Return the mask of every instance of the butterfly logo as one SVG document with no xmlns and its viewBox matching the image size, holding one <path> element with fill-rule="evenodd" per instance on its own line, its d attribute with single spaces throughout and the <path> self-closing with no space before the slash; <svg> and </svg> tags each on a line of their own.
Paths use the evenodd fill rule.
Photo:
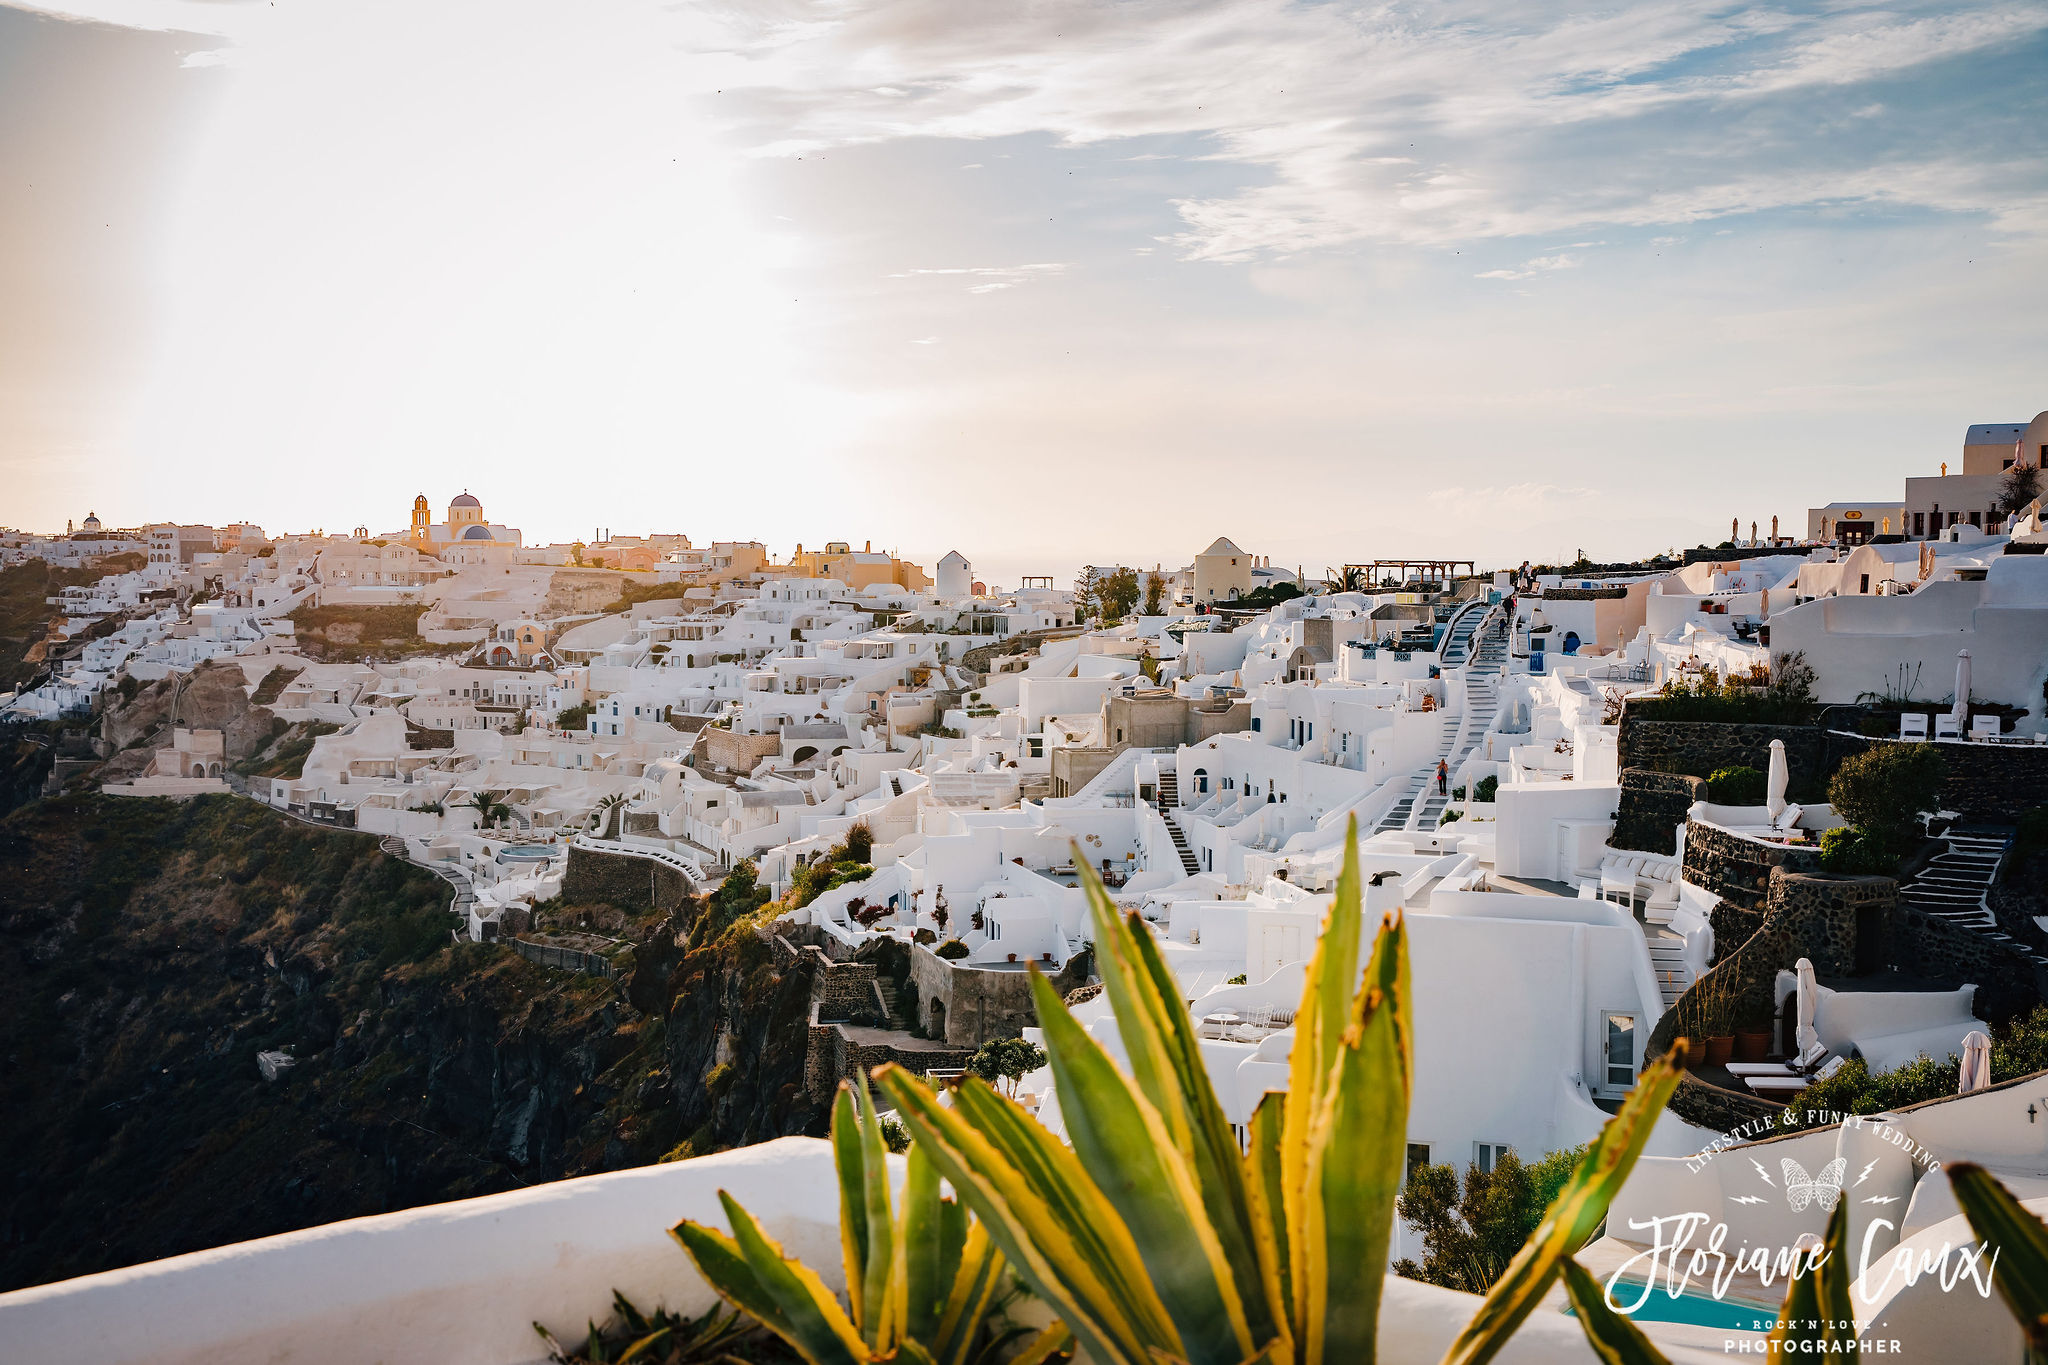
<svg viewBox="0 0 2048 1365">
<path fill-rule="evenodd" d="M 1810 1202 L 1817 1203 L 1822 1211 L 1832 1213 L 1841 1195 L 1847 1158 L 1837 1157 L 1826 1164 L 1817 1175 L 1810 1176 L 1797 1160 L 1782 1157 L 1781 1164 L 1787 1199 L 1792 1211 L 1802 1211 Z"/>
</svg>

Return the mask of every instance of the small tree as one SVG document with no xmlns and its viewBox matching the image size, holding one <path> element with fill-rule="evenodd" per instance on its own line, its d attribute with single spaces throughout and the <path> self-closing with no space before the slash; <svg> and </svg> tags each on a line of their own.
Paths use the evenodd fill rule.
<svg viewBox="0 0 2048 1365">
<path fill-rule="evenodd" d="M 950 920 L 950 908 L 941 885 L 936 892 L 932 909 L 932 918 L 938 933 L 945 934 Z"/>
<path fill-rule="evenodd" d="M 1129 568 L 1119 568 L 1098 579 L 1096 593 L 1105 623 L 1116 622 L 1132 612 L 1138 603 L 1140 591 L 1136 572 Z"/>
<path fill-rule="evenodd" d="M 1006 1038 L 988 1041 L 981 1046 L 967 1064 L 968 1069 L 993 1085 L 999 1084 L 1005 1093 L 1014 1098 L 1019 1083 L 1025 1075 L 1046 1065 L 1047 1057 L 1043 1049 L 1023 1038 Z"/>
<path fill-rule="evenodd" d="M 2017 463 L 2007 470 L 2000 487 L 1999 510 L 2008 514 L 2016 513 L 2033 503 L 2041 494 L 2041 481 L 2039 467 L 2032 465 Z"/>
<path fill-rule="evenodd" d="M 845 833 L 844 846 L 847 860 L 857 863 L 869 863 L 872 857 L 873 835 L 870 826 L 863 820 L 849 827 Z"/>
<path fill-rule="evenodd" d="M 1830 783 L 1829 796 L 1835 812 L 1866 835 L 1895 846 L 1909 837 L 1920 815 L 1937 809 L 1945 777 L 1944 764 L 1935 745 L 1884 743 L 1845 760 Z"/>
<path fill-rule="evenodd" d="M 1418 1165 L 1410 1169 L 1408 1182 L 1397 1201 L 1400 1216 L 1423 1234 L 1424 1258 L 1420 1263 L 1406 1258 L 1394 1266 L 1401 1276 L 1473 1293 L 1485 1294 L 1541 1222 L 1546 1208 L 1570 1178 L 1585 1149 L 1579 1148 L 1553 1153 L 1534 1165 L 1524 1164 L 1511 1150 L 1498 1158 L 1491 1172 L 1468 1166 L 1461 1193 L 1457 1169 L 1450 1165 Z"/>
<path fill-rule="evenodd" d="M 1154 573 L 1147 576 L 1143 613 L 1147 616 L 1164 614 L 1165 579 L 1162 575 Z"/>
<path fill-rule="evenodd" d="M 513 809 L 502 800 L 504 793 L 480 790 L 465 804 L 479 813 L 479 828 L 486 828 L 511 817 Z"/>
</svg>

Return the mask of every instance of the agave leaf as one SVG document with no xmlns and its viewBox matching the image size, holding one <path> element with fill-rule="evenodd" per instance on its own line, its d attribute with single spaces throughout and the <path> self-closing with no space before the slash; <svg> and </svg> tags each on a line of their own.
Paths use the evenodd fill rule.
<svg viewBox="0 0 2048 1365">
<path fill-rule="evenodd" d="M 717 1230 L 685 1219 L 670 1229 L 670 1235 L 678 1241 L 706 1281 L 723 1299 L 786 1339 L 787 1321 L 776 1301 L 764 1290 L 736 1241 Z M 596 1326 L 592 1324 L 592 1341 L 597 1341 Z"/>
<path fill-rule="evenodd" d="M 1067 1012 L 1049 982 L 1034 969 L 1031 983 L 1070 1141 L 1079 1160 L 1126 1225 L 1180 1335 L 1185 1356 L 1195 1365 L 1240 1365 L 1255 1349 L 1234 1275 L 1189 1166 L 1157 1110 L 1123 1076 L 1101 1046 Z"/>
<path fill-rule="evenodd" d="M 863 1312 L 855 1317 L 869 1345 L 879 1354 L 901 1336 L 901 1310 L 896 1300 L 902 1288 L 902 1277 L 895 1273 L 896 1252 L 886 1145 L 867 1085 L 863 1080 L 852 1087 L 860 1110 L 859 1139 L 869 1245 L 862 1280 L 858 1286 Z M 856 1293 L 856 1284 L 848 1281 L 849 1298 Z"/>
<path fill-rule="evenodd" d="M 1004 1259 L 978 1223 L 970 1229 L 957 1274 L 953 1280 L 934 1334 L 917 1339 L 929 1343 L 934 1360 L 941 1365 L 965 1365 L 973 1348 L 977 1325 L 986 1314 L 1000 1280 Z"/>
<path fill-rule="evenodd" d="M 1390 916 L 1376 940 L 1374 955 L 1326 1090 L 1324 1105 L 1310 1133 L 1306 1193 L 1308 1260 L 1300 1272 L 1307 1282 L 1308 1328 L 1301 1359 L 1311 1365 L 1326 1360 L 1365 1361 L 1373 1358 L 1395 1204 L 1403 1175 L 1410 1088 L 1406 1065 L 1407 1010 L 1398 994 L 1407 942 L 1398 918 Z"/>
<path fill-rule="evenodd" d="M 1004 1365 L 1043 1365 L 1057 1357 L 1063 1358 L 1071 1352 L 1073 1337 L 1064 1324 L 1056 1321 L 1041 1331 L 1019 1351 L 1005 1360 Z"/>
<path fill-rule="evenodd" d="M 1668 1365 L 1667 1360 L 1629 1318 L 1609 1306 L 1602 1285 L 1572 1258 L 1566 1257 L 1561 1267 L 1567 1293 L 1589 1344 L 1604 1365 Z"/>
<path fill-rule="evenodd" d="M 1266 1296 L 1290 1318 L 1284 1307 L 1292 1303 L 1288 1230 L 1285 1224 L 1285 1201 L 1282 1189 L 1281 1151 L 1285 1096 L 1282 1092 L 1268 1092 L 1254 1111 L 1249 1128 L 1249 1145 L 1244 1157 L 1245 1178 L 1253 1235 L 1259 1241 L 1261 1271 L 1266 1276 Z M 1294 1355 L 1291 1341 L 1272 1358 L 1291 1361 Z"/>
<path fill-rule="evenodd" d="M 1291 1275 L 1290 1327 L 1294 1341 L 1305 1342 L 1310 1329 L 1308 1298 L 1314 1252 L 1310 1251 L 1307 1179 L 1310 1131 L 1322 1102 L 1322 1090 L 1333 1066 L 1354 993 L 1361 931 L 1362 894 L 1355 817 L 1348 823 L 1344 862 L 1332 902 L 1305 974 L 1302 998 L 1295 1019 L 1296 1037 L 1290 1052 L 1290 1081 L 1284 1104 L 1281 1147 L 1281 1187 Z"/>
<path fill-rule="evenodd" d="M 783 1254 L 782 1248 L 764 1234 L 750 1214 L 723 1189 L 718 1193 L 734 1233 L 730 1241 L 751 1273 L 753 1287 L 774 1315 L 760 1318 L 765 1326 L 789 1343 L 811 1365 L 867 1365 L 873 1356 L 835 1297 L 813 1271 Z M 754 1309 L 728 1292 L 728 1286 L 715 1279 L 696 1249 L 702 1234 L 710 1231 L 687 1222 L 678 1227 L 685 1246 L 717 1290 L 751 1313 Z"/>
<path fill-rule="evenodd" d="M 1955 1195 L 1974 1232 L 1998 1258 L 1993 1270 L 1994 1283 L 2035 1352 L 2048 1351 L 2048 1226 L 2021 1205 L 2018 1200 L 1980 1165 L 1959 1162 L 1947 1168 Z"/>
<path fill-rule="evenodd" d="M 1777 1321 L 1769 1337 L 1771 1354 L 1788 1359 L 1791 1353 L 1798 1351 L 1801 1343 L 1826 1341 L 1826 1335 L 1821 1329 L 1821 1309 L 1816 1275 L 1810 1272 L 1796 1275 L 1788 1281 L 1786 1297 L 1779 1311 Z"/>
<path fill-rule="evenodd" d="M 1543 1222 L 1489 1291 L 1481 1307 L 1444 1356 L 1445 1365 L 1481 1365 L 1501 1349 L 1558 1277 L 1563 1259 L 1577 1251 L 1597 1227 L 1639 1155 L 1679 1078 L 1688 1044 L 1680 1038 L 1665 1056 L 1644 1070 L 1618 1113 L 1608 1121 L 1575 1173 L 1546 1212 Z"/>
<path fill-rule="evenodd" d="M 1021 1110 L 1007 1132 L 1000 1121 L 1005 1103 L 979 1079 L 970 1079 L 955 1092 L 955 1104 L 966 1111 L 985 1099 L 997 1122 L 982 1115 L 973 1123 L 942 1107 L 918 1079 L 892 1064 L 874 1074 L 917 1144 L 925 1144 L 936 1166 L 969 1206 L 1025 1282 L 1067 1323 L 1095 1362 L 1141 1365 L 1150 1343 L 1174 1340 L 1172 1325 L 1143 1271 L 1128 1231 L 1086 1177 L 1072 1153 Z M 987 1123 L 1001 1143 L 983 1134 Z"/>
<path fill-rule="evenodd" d="M 1245 1186 L 1241 1146 L 1216 1096 L 1190 1012 L 1182 1000 L 1177 981 L 1139 915 L 1122 915 L 1119 927 L 1139 976 L 1134 991 L 1160 1026 L 1156 1030 L 1173 1083 L 1162 1096 L 1146 1093 L 1153 1106 L 1179 1110 L 1185 1143 L 1180 1150 L 1190 1168 L 1211 1225 L 1217 1230 L 1253 1342 L 1290 1338 L 1285 1301 L 1272 1296 L 1272 1264 L 1255 1231 L 1250 1198 Z M 1114 919 L 1114 908 L 1097 883 L 1092 894 Z M 1281 1354 L 1291 1358 L 1291 1347 Z"/>
<path fill-rule="evenodd" d="M 630 1365 L 630 1362 L 651 1358 L 667 1345 L 673 1329 L 665 1327 L 640 1338 L 618 1357 L 616 1365 Z"/>
<path fill-rule="evenodd" d="M 838 1182 L 842 1252 L 845 1278 L 854 1323 L 865 1332 L 866 1322 L 864 1298 L 861 1289 L 865 1282 L 870 1242 L 864 1154 L 855 1101 L 850 1086 L 842 1085 L 834 1101 L 829 1131 Z"/>
<path fill-rule="evenodd" d="M 946 1248 L 941 1230 L 943 1216 L 939 1174 L 927 1155 L 913 1145 L 908 1154 L 901 1223 L 896 1235 L 898 1254 L 904 1259 L 903 1292 L 905 1300 L 904 1335 L 936 1349 L 936 1332 L 957 1267 L 945 1264 Z"/>
</svg>

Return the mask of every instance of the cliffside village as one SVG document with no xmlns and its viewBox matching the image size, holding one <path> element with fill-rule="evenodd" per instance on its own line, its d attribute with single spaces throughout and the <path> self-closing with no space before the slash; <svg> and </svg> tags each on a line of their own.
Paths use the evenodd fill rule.
<svg viewBox="0 0 2048 1365">
<path fill-rule="evenodd" d="M 1363 840 L 1367 916 L 1403 911 L 1414 949 L 1417 1060 L 1409 1159 L 1481 1168 L 1585 1144 L 1677 1033 L 1743 1035 L 1689 1073 L 1588 1264 L 1634 1255 L 1622 1210 L 1694 1204 L 1759 1244 L 1822 1230 L 1827 1216 L 1762 1189 L 1738 1151 L 1703 1167 L 1687 1158 L 1748 1131 L 1853 1057 L 1877 1073 L 1923 1058 L 1963 1061 L 1966 1093 L 1892 1120 L 1939 1161 L 1982 1160 L 2024 1199 L 2048 1198 L 2048 1162 L 2027 1090 L 1967 1082 L 1990 1025 L 2038 1005 L 2048 971 L 2048 920 L 2008 908 L 2017 833 L 2048 801 L 2048 538 L 2039 497 L 2011 499 L 2048 456 L 2046 412 L 2029 422 L 1969 426 L 1960 452 L 1892 499 L 1813 508 L 1801 535 L 1737 522 L 1727 542 L 1628 570 L 1384 559 L 1309 574 L 1220 536 L 1178 568 L 1091 567 L 1075 584 L 986 585 L 957 550 L 931 570 L 849 540 L 774 558 L 763 543 L 653 535 L 531 547 L 465 491 L 437 522 L 422 496 L 403 532 L 266 536 L 258 526 L 168 526 L 0 537 L 0 555 L 72 564 L 133 550 L 145 564 L 60 595 L 47 675 L 0 704 L 18 718 L 63 720 L 155 700 L 102 789 L 136 797 L 236 791 L 298 819 L 367 832 L 451 882 L 458 938 L 528 943 L 601 971 L 602 937 L 537 933 L 537 916 L 580 876 L 708 893 L 744 863 L 777 899 L 805 879 L 830 885 L 767 925 L 782 951 L 852 968 L 879 938 L 910 946 L 913 989 L 882 990 L 870 971 L 813 1008 L 819 1026 L 843 1026 L 834 1073 L 885 1058 L 943 1072 L 992 1037 L 1035 1036 L 1026 967 L 1063 977 L 1091 1031 L 1119 1051 L 1108 999 L 1090 998 L 1083 865 L 1149 924 L 1191 1010 L 1231 1124 L 1287 1081 L 1292 1011 L 1352 826 Z M 1928 845 L 1893 876 L 1831 877 L 1821 846 L 1850 822 L 1829 803 L 1829 777 L 1856 754 L 1924 743 L 1942 758 L 1942 798 L 1915 828 Z M 1947 1183 L 1861 1128 L 1825 1126 L 1772 1150 L 1818 1172 L 1842 1154 L 1891 1202 L 1855 1204 L 1850 1239 L 1888 1249 L 1959 1231 Z M 2002 1312 L 1936 1292 L 1928 1280 L 1894 1282 L 1867 1329 L 1979 1360 L 2018 1339 Z M 1025 1105 L 1062 1132 L 1058 1088 L 1045 1070 L 1020 1084 Z M 297 741 L 296 770 L 266 776 L 262 759 Z M 1708 723 L 1681 704 L 1702 697 L 1725 709 Z M 1683 1346 L 1683 1322 L 1644 1326 Z"/>
</svg>

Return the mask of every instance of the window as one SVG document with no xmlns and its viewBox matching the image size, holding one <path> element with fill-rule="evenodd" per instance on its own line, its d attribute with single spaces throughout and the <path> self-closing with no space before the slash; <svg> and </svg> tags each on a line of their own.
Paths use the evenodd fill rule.
<svg viewBox="0 0 2048 1365">
<path fill-rule="evenodd" d="M 1257 732 L 1262 731 L 1262 723 L 1260 717 L 1252 716 L 1250 727 L 1252 731 Z"/>
<path fill-rule="evenodd" d="M 1411 1142 L 1406 1145 L 1406 1164 L 1405 1183 L 1411 1186 L 1418 1171 L 1430 1164 L 1430 1148 L 1428 1144 Z"/>
<path fill-rule="evenodd" d="M 1864 594 L 1868 594 L 1870 590 L 1870 575 L 1864 574 L 1860 576 L 1860 582 L 1859 593 Z"/>
<path fill-rule="evenodd" d="M 1500 1159 L 1511 1150 L 1509 1144 L 1480 1142 L 1475 1144 L 1474 1166 L 1482 1172 L 1491 1173 Z"/>
<path fill-rule="evenodd" d="M 1606 1016 L 1605 1062 L 1606 1082 L 1609 1086 L 1627 1087 L 1634 1084 L 1636 1056 L 1635 1020 L 1631 1014 L 1611 1013 Z"/>
</svg>

